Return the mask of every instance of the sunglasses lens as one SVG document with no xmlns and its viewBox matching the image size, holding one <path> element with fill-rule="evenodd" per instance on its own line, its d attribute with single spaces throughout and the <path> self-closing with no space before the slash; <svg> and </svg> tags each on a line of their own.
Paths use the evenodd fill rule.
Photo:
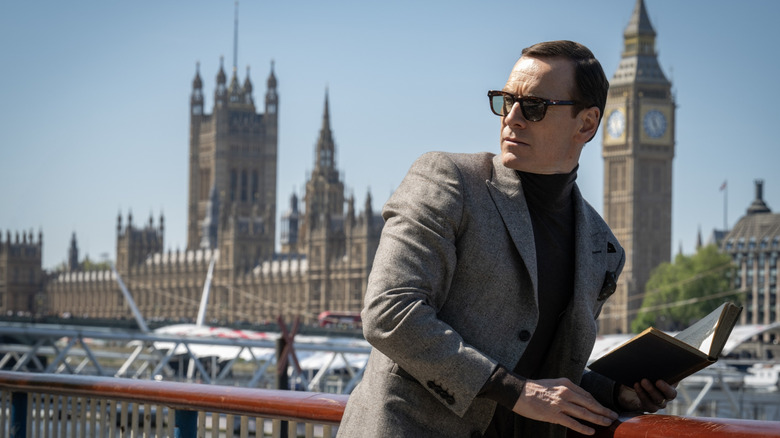
<svg viewBox="0 0 780 438">
<path fill-rule="evenodd" d="M 491 108 L 493 112 L 497 115 L 502 116 L 506 115 L 511 109 L 513 102 L 512 98 L 507 96 L 501 95 L 491 95 Z"/>
<path fill-rule="evenodd" d="M 542 99 L 524 98 L 521 100 L 521 104 L 523 115 L 527 120 L 535 122 L 543 119 L 545 115 L 546 109 L 545 103 Z"/>
<path fill-rule="evenodd" d="M 511 111 L 515 103 L 519 103 L 522 114 L 526 120 L 534 122 L 542 120 L 546 113 L 546 100 L 535 97 L 526 97 L 518 98 L 510 94 L 506 94 L 495 91 L 489 93 L 491 108 L 494 114 L 501 116 L 507 116 Z"/>
</svg>

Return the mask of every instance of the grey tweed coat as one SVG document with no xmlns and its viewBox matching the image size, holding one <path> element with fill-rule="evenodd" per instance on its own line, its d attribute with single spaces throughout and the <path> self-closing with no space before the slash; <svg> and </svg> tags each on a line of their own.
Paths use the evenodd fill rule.
<svg viewBox="0 0 780 438">
<path fill-rule="evenodd" d="M 521 358 L 538 321 L 537 292 L 537 265 L 532 227 L 519 176 L 492 153 L 454 154 L 435 152 L 420 156 L 382 210 L 385 224 L 369 281 L 362 315 L 366 339 L 374 346 L 362 380 L 351 395 L 339 431 L 339 437 L 480 437 L 492 418 L 495 402 L 476 396 L 499 362 L 511 369 Z M 594 373 L 583 373 L 597 334 L 596 319 L 606 298 L 614 291 L 614 283 L 604 279 L 617 277 L 624 263 L 624 252 L 599 214 L 584 200 L 575 185 L 575 290 L 544 364 L 545 377 L 566 377 L 586 388 L 604 404 L 611 405 L 613 383 Z M 539 422 L 534 436 L 558 436 L 566 432 L 561 427 Z"/>
</svg>

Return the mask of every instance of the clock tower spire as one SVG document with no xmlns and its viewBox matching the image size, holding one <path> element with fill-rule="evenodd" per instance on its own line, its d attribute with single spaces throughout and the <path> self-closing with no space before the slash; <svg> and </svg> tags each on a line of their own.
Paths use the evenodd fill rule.
<svg viewBox="0 0 780 438">
<path fill-rule="evenodd" d="M 649 19 L 643 0 L 637 0 L 632 15 L 624 32 L 624 46 L 620 63 L 610 83 L 610 89 L 605 110 L 602 154 L 604 161 L 604 217 L 626 251 L 627 259 L 614 296 L 605 306 L 600 319 L 601 333 L 627 333 L 639 307 L 652 269 L 671 258 L 672 163 L 674 156 L 674 130 L 675 104 L 671 89 L 672 84 L 665 76 L 659 64 L 655 47 L 656 33 Z"/>
</svg>

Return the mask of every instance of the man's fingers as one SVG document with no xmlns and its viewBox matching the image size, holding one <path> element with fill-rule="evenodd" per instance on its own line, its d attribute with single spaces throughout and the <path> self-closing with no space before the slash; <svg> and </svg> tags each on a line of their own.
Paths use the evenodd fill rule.
<svg viewBox="0 0 780 438">
<path fill-rule="evenodd" d="M 675 399 L 677 395 L 676 385 L 673 386 L 662 380 L 658 380 L 656 383 L 656 387 L 664 393 L 664 397 L 667 401 Z"/>
<path fill-rule="evenodd" d="M 592 435 L 595 433 L 595 429 L 580 422 L 571 417 L 564 416 L 563 420 L 559 424 L 577 432 L 583 435 Z"/>
<path fill-rule="evenodd" d="M 654 384 L 644 378 L 642 381 L 635 384 L 634 389 L 643 409 L 650 412 L 654 412 L 667 406 L 667 402 L 677 397 L 677 392 L 675 388 L 664 381 L 660 380 Z"/>
<path fill-rule="evenodd" d="M 664 402 L 666 398 L 664 394 L 656 388 L 656 386 L 647 379 L 642 379 L 641 383 L 641 387 L 647 395 L 654 405 L 660 405 Z"/>
<path fill-rule="evenodd" d="M 583 434 L 588 435 L 595 433 L 592 427 L 582 423 L 579 420 L 595 425 L 608 426 L 617 418 L 617 414 L 598 403 L 591 395 L 567 379 L 555 379 L 557 380 L 527 381 L 524 389 L 524 393 L 517 402 L 513 410 L 519 414 L 534 419 L 559 424 Z"/>
<path fill-rule="evenodd" d="M 576 419 L 585 421 L 592 424 L 605 426 L 609 426 L 613 421 L 617 419 L 617 414 L 605 408 L 603 410 L 606 412 L 602 413 L 595 412 L 592 405 L 584 406 L 573 404 L 567 409 L 563 411 L 565 414 Z"/>
</svg>

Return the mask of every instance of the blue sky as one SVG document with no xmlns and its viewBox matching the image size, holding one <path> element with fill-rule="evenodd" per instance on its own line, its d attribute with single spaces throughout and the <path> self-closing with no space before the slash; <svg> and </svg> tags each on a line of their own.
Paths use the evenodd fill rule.
<svg viewBox="0 0 780 438">
<path fill-rule="evenodd" d="M 0 6 L 0 188 L 0 232 L 44 232 L 44 267 L 51 268 L 65 260 L 72 232 L 76 233 L 82 256 L 114 258 L 116 217 L 132 211 L 136 225 L 165 214 L 165 249 L 184 249 L 186 240 L 188 109 L 192 81 L 198 61 L 209 113 L 221 55 L 229 72 L 233 62 L 234 1 L 59 1 L 3 2 Z M 329 88 L 331 121 L 337 148 L 337 166 L 361 209 L 369 189 L 378 211 L 416 157 L 429 149 L 463 152 L 498 151 L 499 119 L 489 112 L 485 91 L 501 87 L 522 48 L 541 40 L 572 39 L 590 46 L 611 78 L 621 57 L 623 31 L 634 7 L 635 0 L 559 1 L 335 1 L 293 0 L 272 2 L 243 0 L 239 6 L 238 73 L 243 82 L 249 65 L 255 100 L 262 101 L 272 59 L 280 94 L 278 216 L 283 212 L 293 191 L 300 193 L 314 161 L 314 149 L 321 122 L 325 89 Z M 765 179 L 764 198 L 773 211 L 780 209 L 779 146 L 776 133 L 780 87 L 777 83 L 780 1 L 760 0 L 741 2 L 717 0 L 645 0 L 655 30 L 660 64 L 672 82 L 677 101 L 676 154 L 673 169 L 673 250 L 693 251 L 699 227 L 705 237 L 724 222 L 724 193 L 718 190 L 728 180 L 728 225 L 732 227 L 754 198 L 754 178 Z M 578 182 L 585 196 L 601 212 L 603 200 L 601 133 L 582 152 Z"/>
</svg>

